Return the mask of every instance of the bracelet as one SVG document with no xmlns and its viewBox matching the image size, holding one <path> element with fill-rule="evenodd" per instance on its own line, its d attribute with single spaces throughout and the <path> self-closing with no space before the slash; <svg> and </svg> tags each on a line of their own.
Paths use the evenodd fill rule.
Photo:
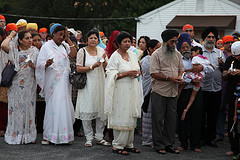
<svg viewBox="0 0 240 160">
<path fill-rule="evenodd" d="M 91 70 L 93 70 L 93 66 L 91 64 L 90 69 Z"/>
<path fill-rule="evenodd" d="M 69 48 L 74 47 L 74 44 L 68 47 L 71 47 Z"/>
<path fill-rule="evenodd" d="M 121 73 L 119 74 L 121 78 L 123 77 Z"/>
<path fill-rule="evenodd" d="M 165 80 L 166 78 L 166 82 L 168 80 L 168 76 L 166 76 Z"/>
</svg>

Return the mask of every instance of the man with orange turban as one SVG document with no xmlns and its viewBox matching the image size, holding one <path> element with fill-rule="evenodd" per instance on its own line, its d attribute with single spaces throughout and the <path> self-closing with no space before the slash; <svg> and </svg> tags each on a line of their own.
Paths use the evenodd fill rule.
<svg viewBox="0 0 240 160">
<path fill-rule="evenodd" d="M 6 24 L 6 20 L 4 16 L 2 15 L 0 15 L 0 28 L 3 28 L 3 30 Z"/>
<path fill-rule="evenodd" d="M 184 25 L 182 30 L 184 31 L 182 32 L 188 33 L 190 35 L 191 39 L 191 46 L 194 47 L 195 46 L 202 47 L 200 43 L 196 42 L 194 39 L 194 27 L 192 25 L 188 24 Z"/>
<path fill-rule="evenodd" d="M 6 30 L 8 35 L 9 35 L 11 31 L 15 30 L 17 33 L 18 30 L 17 25 L 14 23 L 8 23 L 6 26 Z"/>
<path fill-rule="evenodd" d="M 40 28 L 39 31 L 40 36 L 41 34 L 42 44 L 43 45 L 44 45 L 46 41 L 47 33 L 47 28 Z"/>
<path fill-rule="evenodd" d="M 99 32 L 101 40 L 102 40 L 106 37 L 105 36 L 104 32 L 101 31 Z"/>
</svg>

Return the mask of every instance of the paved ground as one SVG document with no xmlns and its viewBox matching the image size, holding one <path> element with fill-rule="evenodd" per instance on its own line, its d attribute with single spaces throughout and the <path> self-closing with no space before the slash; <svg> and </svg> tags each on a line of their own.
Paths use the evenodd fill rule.
<svg viewBox="0 0 240 160">
<path fill-rule="evenodd" d="M 207 146 L 202 147 L 203 153 L 196 153 L 189 150 L 187 151 L 183 151 L 178 155 L 171 154 L 169 153 L 165 155 L 161 155 L 154 151 L 151 147 L 141 146 L 141 137 L 138 135 L 135 136 L 135 146 L 141 150 L 141 154 L 130 154 L 129 156 L 119 155 L 115 153 L 112 153 L 111 147 L 106 147 L 97 145 L 93 142 L 94 146 L 90 148 L 84 147 L 85 139 L 84 137 L 76 137 L 74 143 L 71 145 L 41 145 L 42 135 L 38 133 L 37 144 L 19 145 L 9 145 L 4 142 L 4 138 L 0 137 L 0 160 L 66 160 L 64 159 L 71 160 L 113 160 L 117 159 L 121 160 L 125 159 L 142 160 L 153 160 L 157 159 L 166 160 L 170 160 L 174 159 L 181 160 L 192 160 L 196 159 L 201 160 L 231 160 L 232 158 L 225 155 L 225 152 L 229 149 L 229 145 L 225 137 L 226 141 L 218 143 L 219 148 L 214 148 Z M 176 138 L 176 147 L 179 143 Z"/>
</svg>

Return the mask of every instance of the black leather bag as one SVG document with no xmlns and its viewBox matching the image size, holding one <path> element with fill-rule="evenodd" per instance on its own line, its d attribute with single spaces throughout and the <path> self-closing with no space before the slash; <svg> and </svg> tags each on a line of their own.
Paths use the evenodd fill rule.
<svg viewBox="0 0 240 160">
<path fill-rule="evenodd" d="M 69 73 L 69 78 L 70 82 L 74 88 L 79 89 L 83 89 L 85 87 L 87 79 L 87 77 L 86 73 L 78 73 L 77 70 L 76 62 L 71 58 L 69 56 L 70 61 L 72 62 L 70 66 L 71 70 L 70 75 Z M 85 66 L 86 55 L 85 50 L 86 49 L 83 49 L 84 53 L 84 57 L 83 66 Z"/>
<path fill-rule="evenodd" d="M 15 68 L 15 66 L 9 59 L 8 62 L 4 69 L 3 69 L 2 73 L 1 86 L 4 87 L 10 87 L 12 85 L 12 81 L 15 74 L 18 73 L 14 70 Z"/>
</svg>

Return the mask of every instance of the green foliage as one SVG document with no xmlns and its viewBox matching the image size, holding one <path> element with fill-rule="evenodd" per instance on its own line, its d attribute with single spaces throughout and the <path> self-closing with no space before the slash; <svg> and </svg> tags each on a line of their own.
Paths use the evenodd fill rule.
<svg viewBox="0 0 240 160">
<path fill-rule="evenodd" d="M 174 0 L 108 0 L 0 0 L 0 13 L 33 16 L 48 17 L 71 18 L 117 18 L 136 17 L 140 16 L 161 6 Z M 98 29 L 103 31 L 109 36 L 113 30 L 124 30 L 129 32 L 134 35 L 136 31 L 136 19 L 122 20 L 108 20 L 96 21 L 92 20 L 90 21 L 56 20 L 51 19 L 23 18 L 30 22 L 34 22 L 38 23 L 39 27 L 48 27 L 50 23 L 54 22 L 58 22 L 66 26 L 81 30 L 85 33 L 94 27 L 97 27 Z M 11 22 L 17 23 L 15 22 L 22 17 L 5 16 L 8 23 Z"/>
</svg>

